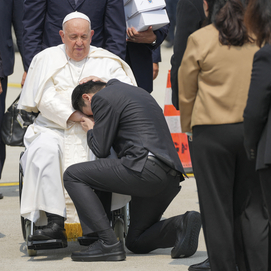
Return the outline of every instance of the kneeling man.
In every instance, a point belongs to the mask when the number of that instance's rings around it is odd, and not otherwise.
[[[131,195],[130,224],[126,242],[127,248],[135,253],[147,253],[158,248],[164,248],[173,247],[171,254],[172,258],[192,256],[196,251],[198,243],[198,236],[201,224],[199,212],[190,212],[164,220],[160,220],[165,210],[180,190],[179,183],[184,180],[183,176],[184,171],[173,143],[168,127],[161,109],[152,96],[143,89],[123,83],[116,79],[110,79],[108,83],[90,81],[75,88],[72,95],[72,104],[75,109],[90,117],[82,117],[81,125],[87,133],[88,146],[99,159],[95,161],[74,164],[67,169],[64,174],[64,185],[76,207],[84,234],[97,233],[99,240],[92,244],[87,250],[73,253],[71,258],[76,261],[90,261],[125,260],[125,253],[122,242],[118,242],[115,234],[110,225],[102,204],[93,189],[109,192]],[[117,154],[117,159],[106,158],[110,153],[111,145]]]

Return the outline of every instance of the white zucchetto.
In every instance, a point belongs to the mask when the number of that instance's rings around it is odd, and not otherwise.
[[[67,15],[65,17],[63,21],[62,26],[68,21],[72,19],[80,18],[86,20],[90,23],[91,23],[89,17],[86,15],[80,12],[76,11],[71,13],[70,13]]]

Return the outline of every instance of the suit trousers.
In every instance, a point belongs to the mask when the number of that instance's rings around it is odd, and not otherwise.
[[[3,92],[0,95],[0,127],[2,126],[2,122],[5,111],[5,102],[6,98],[7,86],[8,79],[7,77],[3,77],[5,78],[1,79],[1,83]],[[0,135],[0,180],[6,156],[6,147]]]
[[[175,245],[178,220],[178,216],[163,220],[160,220],[165,210],[180,190],[180,174],[174,177],[168,174],[154,162],[147,160],[144,168],[141,172],[137,172],[123,166],[120,159],[111,159],[105,158],[94,161],[81,163],[73,165],[67,168],[64,174],[64,184],[66,189],[74,203],[78,213],[84,234],[109,229],[110,225],[101,202],[93,191],[95,189],[102,191],[131,195],[130,223],[128,233],[126,239],[126,245],[128,249],[135,253],[147,253],[155,249],[171,247]]]
[[[271,168],[269,165],[269,167],[264,169],[260,169],[259,172],[260,179],[262,191],[265,203],[268,211],[269,221],[269,231],[270,233],[271,225],[271,198],[270,194],[271,188]],[[269,240],[268,257],[269,261],[268,266],[268,271],[271,271],[271,234],[269,234]]]
[[[202,219],[202,224],[209,258],[212,271],[234,271],[238,265],[239,271],[252,271],[267,270],[268,223],[259,184],[259,180],[255,168],[255,163],[248,160],[245,151],[243,144],[243,123],[237,123],[235,124],[211,125],[202,125],[193,127],[193,167],[198,189],[199,200]]]

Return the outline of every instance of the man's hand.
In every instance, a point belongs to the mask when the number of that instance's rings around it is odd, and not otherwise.
[[[153,63],[153,80],[156,79],[157,75],[158,77],[159,68],[159,64],[157,63]]]
[[[85,78],[84,78],[81,80],[80,80],[79,84],[81,84],[85,83],[89,81],[97,82],[98,81],[106,83],[105,81],[98,77],[94,76],[89,76]]]
[[[81,123],[81,125],[84,131],[86,132],[91,129],[93,129],[94,125],[94,121],[93,117],[83,117]]]
[[[1,79],[0,80],[0,94],[2,94],[3,90],[2,88]]]
[[[27,74],[26,70],[23,74],[21,82],[21,88],[23,88]]]
[[[78,122],[80,122],[84,119],[82,118],[87,116],[82,113],[83,112],[78,111],[76,111],[72,113],[68,120],[71,121]]]
[[[145,43],[150,44],[156,40],[156,36],[153,31],[152,28],[152,26],[151,26],[145,31],[140,32],[136,31],[134,27],[130,28],[127,29],[127,36],[130,37],[126,40],[129,42],[140,43]]]

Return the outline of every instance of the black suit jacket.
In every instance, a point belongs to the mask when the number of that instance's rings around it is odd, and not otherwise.
[[[256,159],[256,169],[262,169],[271,165],[271,45],[268,44],[255,53],[253,62],[253,66],[250,86],[249,91],[247,104],[244,113],[244,122],[245,146],[249,159]]]
[[[124,166],[135,171],[141,172],[145,164],[149,151],[151,153],[171,167],[184,174],[183,168],[171,137],[168,127],[161,109],[152,96],[143,89],[126,84],[112,78],[107,84],[105,88],[101,90],[92,97],[91,105],[94,117],[95,124],[93,129],[88,131],[88,143],[90,148],[97,157],[104,158],[110,154],[110,147],[112,146],[121,162]]]
[[[171,59],[171,78],[172,98],[172,102],[174,106],[177,110],[179,109],[178,86],[178,70],[181,64],[182,59],[186,48],[187,40],[190,34],[197,30],[201,27],[202,23],[205,18],[203,7],[203,0],[179,0],[177,5],[176,24],[176,32],[174,41],[174,45],[173,49],[174,53]]]
[[[22,56],[23,55],[22,44],[22,28],[23,6],[23,0],[1,0],[0,3],[0,55],[2,62],[2,72],[0,71],[3,75],[7,77],[9,75],[13,73],[14,63],[14,49],[13,45],[11,28],[13,24],[15,32],[17,41],[18,48]],[[1,64],[0,67],[1,70]]]
[[[126,52],[126,26],[124,12],[123,1],[119,0],[79,0],[75,7],[75,0],[24,0],[24,6],[25,12],[23,21],[24,29],[24,43],[26,63],[26,68],[27,70],[33,57],[42,50],[48,47],[58,45],[62,43],[59,32],[62,28],[62,21],[66,15],[74,11],[78,11],[87,15],[91,21],[91,28],[95,31],[91,45],[106,49],[124,59]]]

